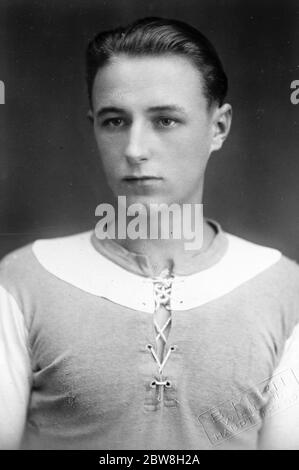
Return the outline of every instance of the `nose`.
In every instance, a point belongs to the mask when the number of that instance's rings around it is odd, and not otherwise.
[[[150,155],[149,143],[148,139],[149,137],[147,134],[145,127],[142,123],[134,123],[130,128],[128,135],[128,140],[127,145],[125,151],[125,156],[129,164],[139,164],[149,159]]]

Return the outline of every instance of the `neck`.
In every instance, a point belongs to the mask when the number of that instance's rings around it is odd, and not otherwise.
[[[215,231],[209,223],[203,218],[202,227],[202,242],[200,247],[196,247],[196,249],[190,249],[186,250],[186,244],[187,240],[183,237],[179,239],[152,239],[149,237],[145,239],[136,238],[135,240],[128,237],[124,239],[120,239],[116,238],[115,241],[128,250],[132,252],[147,256],[154,273],[157,275],[167,267],[171,272],[175,265],[176,270],[180,270],[180,267],[189,259],[196,254],[206,251],[212,242],[215,236]]]

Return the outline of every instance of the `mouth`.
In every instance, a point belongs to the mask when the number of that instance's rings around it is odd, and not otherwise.
[[[161,180],[162,178],[156,176],[146,175],[128,175],[130,176],[126,176],[122,179],[125,181],[131,181],[148,180]]]
[[[124,182],[130,184],[140,184],[138,185],[147,184],[152,184],[156,183],[161,182],[163,178],[155,176],[147,175],[142,175],[138,176],[134,175],[128,175],[130,176],[125,176],[123,179]]]

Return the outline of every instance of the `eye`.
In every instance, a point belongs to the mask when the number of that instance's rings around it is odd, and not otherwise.
[[[102,125],[103,127],[114,128],[118,128],[123,126],[124,122],[125,121],[121,118],[116,117],[114,118],[110,118],[103,121]]]
[[[158,123],[160,127],[167,128],[173,127],[177,124],[177,120],[170,118],[166,117],[162,117],[158,119]]]

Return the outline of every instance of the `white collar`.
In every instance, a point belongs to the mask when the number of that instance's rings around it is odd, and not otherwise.
[[[33,245],[32,249],[38,261],[49,273],[87,293],[104,298],[128,308],[153,313],[155,309],[153,290],[153,280],[149,277],[145,277],[131,272],[120,266],[95,250],[90,240],[92,231],[66,237],[36,241]],[[225,233],[228,240],[228,248],[220,260],[210,267],[194,274],[186,276],[175,276],[172,285],[170,306],[172,310],[185,310],[195,308],[214,300],[230,292],[264,271],[277,262],[282,254],[277,250],[255,244],[230,234]]]

